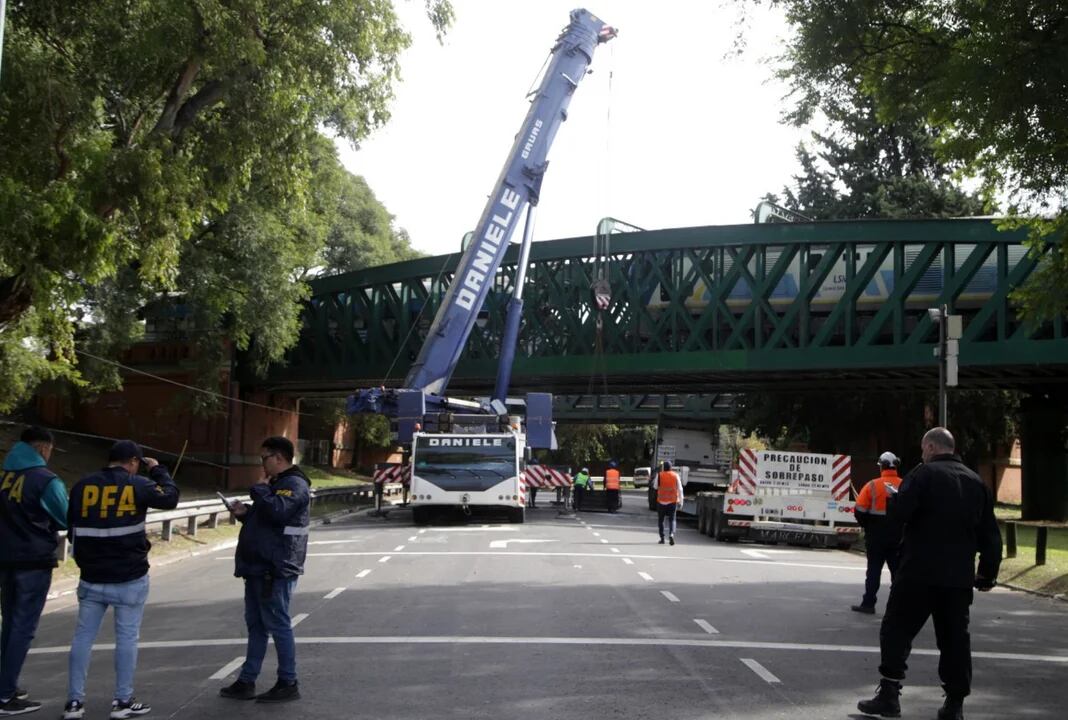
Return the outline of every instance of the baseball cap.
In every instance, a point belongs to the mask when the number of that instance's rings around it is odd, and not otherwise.
[[[891,452],[888,451],[883,453],[879,456],[879,464],[885,466],[897,466],[900,461],[898,457]]]
[[[141,447],[136,443],[130,440],[118,440],[111,448],[108,455],[108,462],[124,462],[134,458],[143,461],[144,457]]]

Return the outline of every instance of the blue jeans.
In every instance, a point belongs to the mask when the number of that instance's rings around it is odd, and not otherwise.
[[[0,612],[2,616],[2,629],[0,633],[0,701],[10,700],[14,696],[22,667],[31,644],[46,600],[52,577],[52,568],[23,570],[0,568]]]
[[[676,528],[676,517],[677,507],[676,503],[667,504],[659,503],[657,505],[659,538],[665,540],[665,518],[668,522],[668,536],[673,538]]]
[[[245,682],[255,682],[260,672],[267,648],[268,634],[274,639],[278,662],[278,680],[288,683],[296,682],[296,658],[295,641],[289,613],[289,603],[297,581],[297,577],[268,579],[263,577],[246,577],[245,582],[245,619],[248,630],[246,658],[238,679]]]
[[[128,701],[133,695],[133,678],[137,661],[137,642],[145,604],[149,591],[149,578],[147,574],[130,582],[104,584],[81,581],[77,589],[79,611],[69,659],[68,699],[84,702],[86,677],[88,673],[92,646],[108,607],[114,607],[115,645],[114,663],[116,679],[114,699]]]

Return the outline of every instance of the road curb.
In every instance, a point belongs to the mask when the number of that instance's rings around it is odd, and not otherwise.
[[[999,582],[997,586],[1003,587],[1033,595],[1047,598],[1062,602],[1068,602],[1068,594],[1062,593],[1053,594],[1037,590],[1033,590],[1009,583]]]

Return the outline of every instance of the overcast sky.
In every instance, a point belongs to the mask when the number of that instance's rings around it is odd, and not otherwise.
[[[593,234],[599,218],[610,215],[647,229],[751,222],[749,213],[766,191],[778,192],[798,169],[793,150],[806,133],[780,123],[786,91],[763,60],[777,52],[787,27],[777,15],[749,8],[748,51],[740,58],[731,56],[732,43],[740,30],[738,4],[709,0],[599,0],[586,8],[619,29],[619,36],[596,51],[590,74],[581,82],[551,151],[538,210],[535,241]],[[527,110],[526,94],[578,0],[452,0],[457,17],[442,46],[436,40],[420,0],[396,3],[414,42],[401,61],[403,81],[397,85],[391,121],[357,149],[341,146],[341,159],[351,172],[364,176],[379,199],[409,233],[416,248],[430,254],[452,253],[477,221]]]

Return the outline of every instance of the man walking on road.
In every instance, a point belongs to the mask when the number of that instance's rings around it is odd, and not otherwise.
[[[955,452],[955,441],[948,430],[939,426],[925,433],[921,444],[923,464],[905,476],[891,510],[891,521],[904,525],[900,562],[892,585],[880,632],[881,663],[879,668],[882,678],[875,698],[857,703],[862,713],[886,717],[900,717],[899,698],[913,639],[932,616],[940,655],[938,670],[947,699],[938,713],[939,720],[963,720],[963,700],[970,692],[972,669],[968,627],[973,588],[988,592],[995,584],[1001,560],[1001,536],[993,511],[993,494]],[[976,572],[975,557],[978,551],[980,561]]]
[[[23,714],[40,710],[41,703],[28,699],[28,694],[18,688],[19,675],[35,634],[51,583],[53,570],[57,566],[58,530],[65,529],[68,499],[65,485],[46,466],[53,450],[54,438],[48,430],[38,427],[28,427],[3,461],[3,478],[0,484],[0,613],[3,617],[0,635],[0,716]]]
[[[148,508],[173,509],[179,501],[179,491],[165,467],[150,457],[144,457],[141,448],[129,439],[115,442],[109,453],[107,467],[78,481],[72,489],[68,514],[68,524],[73,541],[74,557],[80,569],[80,580],[77,591],[79,607],[76,627],[70,650],[68,700],[62,717],[66,720],[78,720],[84,716],[85,687],[92,646],[108,607],[114,608],[115,646],[114,661],[116,680],[110,718],[120,720],[151,712],[151,707],[133,697],[133,679],[137,662],[137,640],[149,589],[149,542],[144,528]],[[142,464],[148,469],[148,478],[137,474]]]
[[[887,566],[893,579],[897,566],[900,537],[900,526],[889,522],[887,515],[888,503],[896,494],[901,482],[897,469],[900,459],[891,452],[885,452],[879,457],[880,477],[869,481],[862,489],[855,504],[855,517],[859,525],[864,529],[867,560],[867,570],[864,595],[860,604],[851,606],[852,611],[874,615],[883,564]]]
[[[307,548],[309,523],[310,481],[293,462],[294,448],[290,440],[278,436],[265,439],[260,452],[264,477],[250,489],[251,504],[236,502],[228,508],[242,523],[235,555],[235,576],[244,578],[245,619],[248,630],[246,658],[236,681],[220,690],[220,695],[228,698],[273,703],[300,699],[296,670],[296,650],[289,610],[289,605],[299,575],[303,574]],[[268,634],[274,639],[278,661],[278,676],[276,684],[266,692],[256,696],[254,687],[267,651]]]
[[[672,470],[671,462],[665,461],[661,470],[653,481],[653,486],[657,496],[657,504],[659,539],[659,544],[665,544],[665,518],[668,522],[668,531],[667,536],[671,545],[675,544],[676,517],[677,511],[683,505],[683,487],[679,475]]]

